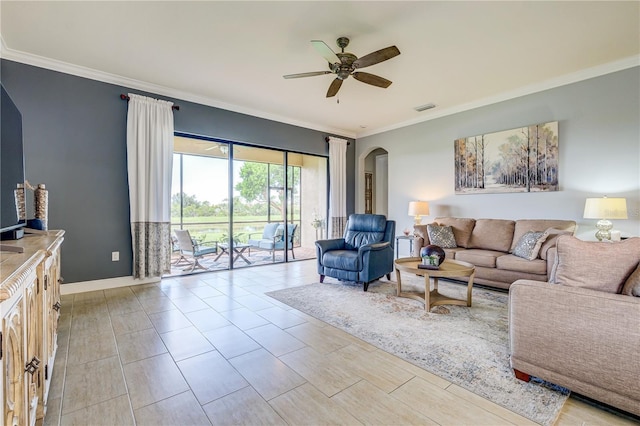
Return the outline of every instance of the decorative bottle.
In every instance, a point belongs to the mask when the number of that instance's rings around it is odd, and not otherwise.
[[[35,218],[40,220],[42,223],[42,229],[47,231],[48,205],[48,191],[45,187],[45,184],[38,184],[34,192],[35,192],[34,200],[35,206]]]
[[[17,187],[14,191],[15,202],[18,221],[19,222],[26,220],[26,210],[25,191],[25,187],[23,183],[17,183]]]

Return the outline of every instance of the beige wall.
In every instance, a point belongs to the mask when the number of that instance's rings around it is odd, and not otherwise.
[[[431,216],[423,218],[423,224],[440,215],[481,218],[548,218],[577,220],[579,225],[578,236],[584,239],[595,239],[595,220],[582,218],[586,197],[627,197],[629,220],[614,220],[614,229],[620,230],[623,236],[639,236],[640,230],[640,66],[595,78],[375,135],[357,140],[357,190],[356,211],[364,212],[364,159],[373,149],[384,148],[389,152],[389,218],[397,220],[397,234],[407,227],[412,227],[412,218],[407,215],[407,207],[410,200],[427,200],[430,204]],[[454,139],[548,121],[559,121],[559,177],[560,191],[543,193],[473,194],[457,196],[454,191]]]

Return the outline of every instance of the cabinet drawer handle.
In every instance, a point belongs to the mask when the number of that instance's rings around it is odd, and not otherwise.
[[[40,360],[36,357],[34,356],[30,362],[25,365],[25,372],[27,372],[33,375],[38,368],[40,363]]]
[[[59,301],[58,301],[52,306],[54,310],[59,311],[61,307],[61,305]]]

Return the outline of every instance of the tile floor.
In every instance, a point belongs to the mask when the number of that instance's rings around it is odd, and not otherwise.
[[[45,425],[221,425],[427,424],[527,424],[531,422],[436,376],[264,295],[268,291],[317,282],[314,260],[166,279],[159,283],[63,296],[63,309],[59,326],[58,351],[51,386]],[[571,398],[556,423],[561,425],[602,424],[633,424],[628,420]]]

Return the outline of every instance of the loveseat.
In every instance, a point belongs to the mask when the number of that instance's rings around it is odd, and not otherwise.
[[[476,265],[475,283],[506,289],[516,280],[525,279],[546,282],[551,272],[554,260],[549,249],[554,246],[559,234],[575,234],[576,222],[569,220],[527,219],[516,220],[460,218],[450,217],[436,217],[433,223],[426,225],[414,225],[413,257],[419,257],[421,248],[430,244],[440,245],[446,253],[446,258],[464,261]],[[520,250],[523,245],[535,251],[535,257],[531,259],[524,257]],[[447,231],[454,236],[449,242],[443,232]],[[431,241],[429,230],[432,236],[438,236],[437,241]]]
[[[619,242],[585,242],[569,236],[560,236],[557,241],[554,268],[549,282],[518,280],[509,288],[509,323],[510,363],[517,377],[527,382],[532,375],[575,392],[640,416],[640,238],[632,238]]]

